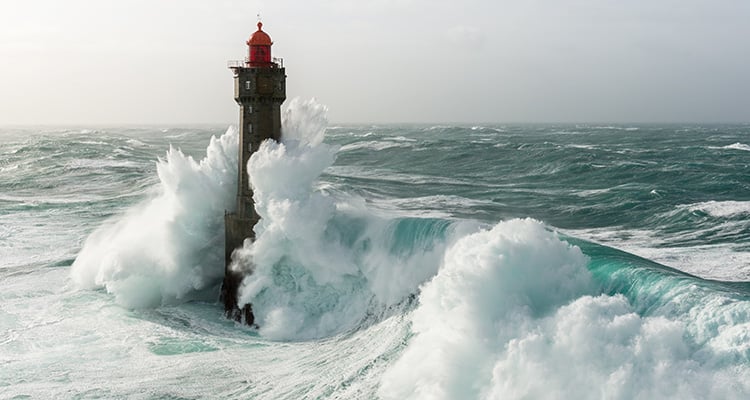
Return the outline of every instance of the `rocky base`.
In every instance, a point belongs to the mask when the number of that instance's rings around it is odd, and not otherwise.
[[[248,325],[254,326],[255,317],[253,313],[251,304],[247,304],[240,308],[237,302],[237,293],[243,277],[240,273],[227,271],[221,289],[220,300],[224,305],[225,316],[238,322],[243,322]]]

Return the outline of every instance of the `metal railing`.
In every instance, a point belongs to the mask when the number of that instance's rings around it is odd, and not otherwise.
[[[231,69],[236,68],[243,68],[249,65],[249,59],[245,57],[245,60],[229,60],[227,63],[227,67]],[[273,57],[271,63],[272,67],[283,68],[283,58]]]
[[[240,68],[245,66],[246,62],[242,60],[229,60],[227,63],[227,67],[230,68]]]

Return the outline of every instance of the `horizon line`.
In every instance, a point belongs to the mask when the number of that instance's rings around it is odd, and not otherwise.
[[[750,121],[705,121],[701,122],[691,121],[572,121],[568,122],[562,121],[475,121],[471,122],[463,121],[402,121],[386,122],[364,121],[357,122],[349,121],[329,121],[328,126],[347,125],[449,125],[455,126],[500,125],[620,125],[750,125]],[[77,122],[75,123],[0,123],[0,128],[53,128],[106,127],[193,127],[238,126],[236,122],[229,123],[225,122],[114,122],[110,123],[92,122]]]

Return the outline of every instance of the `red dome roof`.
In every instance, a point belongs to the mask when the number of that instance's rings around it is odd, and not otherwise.
[[[258,30],[251,35],[247,42],[248,45],[272,45],[272,41],[269,35],[262,30],[262,22],[258,22],[257,27],[258,25]]]

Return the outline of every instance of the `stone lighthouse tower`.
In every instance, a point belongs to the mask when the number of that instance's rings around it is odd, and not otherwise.
[[[240,108],[239,121],[238,190],[236,212],[225,214],[225,275],[221,292],[221,300],[224,304],[227,316],[239,321],[244,318],[247,324],[252,325],[254,321],[251,306],[247,304],[241,311],[237,303],[237,293],[244,274],[229,269],[233,251],[242,245],[245,239],[255,240],[253,228],[260,219],[254,208],[253,191],[249,184],[247,166],[249,158],[259,147],[262,141],[268,139],[279,140],[281,136],[281,105],[285,99],[285,72],[282,59],[271,58],[271,47],[273,43],[269,35],[262,30],[262,22],[257,22],[258,29],[250,37],[247,42],[249,49],[248,57],[243,61],[230,61],[229,66],[234,76],[234,97]]]

